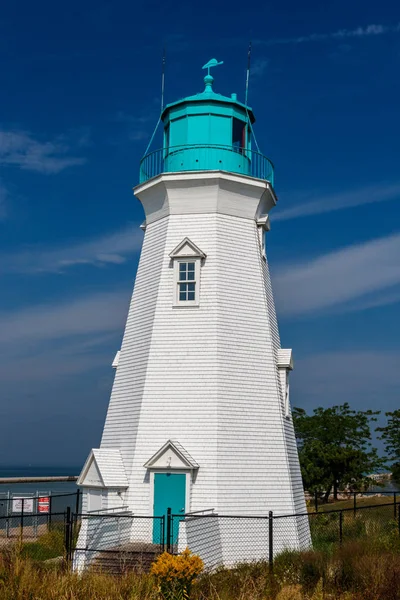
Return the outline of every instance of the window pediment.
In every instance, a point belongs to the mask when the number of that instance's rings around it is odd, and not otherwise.
[[[187,237],[185,237],[175,248],[169,255],[171,259],[182,258],[205,258],[206,254]]]
[[[180,443],[176,441],[168,440],[143,466],[149,469],[171,469],[180,470],[180,469],[189,470],[197,469],[200,467],[183,447]]]

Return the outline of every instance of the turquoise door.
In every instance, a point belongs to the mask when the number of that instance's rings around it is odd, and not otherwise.
[[[186,483],[186,474],[166,473],[155,473],[154,478],[154,516],[161,516],[165,515],[164,542],[166,544],[167,514],[167,509],[170,508],[172,513],[177,515],[185,513]],[[159,520],[154,520],[153,533],[153,542],[158,544],[162,542],[161,533],[161,525]],[[179,518],[173,518],[172,544],[176,542],[178,536],[179,526]]]

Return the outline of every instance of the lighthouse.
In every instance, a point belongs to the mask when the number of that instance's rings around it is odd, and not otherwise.
[[[307,513],[289,399],[289,381],[293,365],[292,350],[281,347],[268,264],[265,239],[270,227],[269,213],[276,203],[273,162],[254,148],[253,127],[255,119],[252,109],[239,101],[236,94],[225,96],[214,91],[210,69],[217,61],[210,61],[202,92],[171,103],[162,111],[163,147],[147,154],[141,161],[135,195],[144,209],[144,240],[122,343],[114,359],[115,376],[100,447],[91,451],[78,480],[83,493],[83,512],[123,510],[137,516],[163,516],[169,508],[174,515],[185,515],[175,533],[182,548],[187,545],[195,552],[204,547],[198,520],[189,515],[221,515],[203,528],[212,537],[216,555],[209,559],[210,565],[233,563],[232,545],[224,519],[231,515],[254,516]],[[310,544],[308,521],[295,517],[278,527],[281,547],[304,548]],[[247,528],[247,540],[235,554],[237,561],[258,558],[252,539],[266,531],[259,524]],[[79,546],[88,546],[88,532],[81,530]],[[160,534],[154,530],[146,532],[149,541],[157,542]],[[133,529],[126,528],[125,536],[135,542]]]

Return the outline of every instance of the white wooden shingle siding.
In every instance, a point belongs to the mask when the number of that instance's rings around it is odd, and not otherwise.
[[[100,449],[119,449],[129,485],[124,499],[135,514],[150,515],[153,510],[150,472],[144,465],[170,440],[181,446],[199,467],[191,481],[188,512],[213,508],[220,514],[267,514],[269,510],[282,514],[306,511],[292,420],[285,415],[283,370],[278,364],[286,356],[281,349],[267,260],[264,255],[257,222],[275,203],[274,193],[266,182],[227,173],[206,172],[162,175],[135,190],[146,211],[146,231]],[[201,262],[199,306],[174,306],[175,285],[172,253],[186,237],[205,255]],[[286,539],[289,545],[306,547],[309,543],[309,527],[298,527],[294,519]],[[220,557],[224,555],[223,533],[216,545]]]

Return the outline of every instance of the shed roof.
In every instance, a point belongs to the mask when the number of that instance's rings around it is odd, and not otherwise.
[[[128,488],[128,481],[125,470],[121,453],[119,449],[107,448],[101,448],[99,449],[92,449],[88,457],[77,481],[78,485],[92,485],[88,480],[87,476],[92,465],[96,467],[98,474],[101,487],[114,488]]]
[[[278,367],[281,368],[286,368],[292,370],[293,368],[293,364],[292,349],[284,349],[280,348],[282,349],[278,349],[277,356]]]

